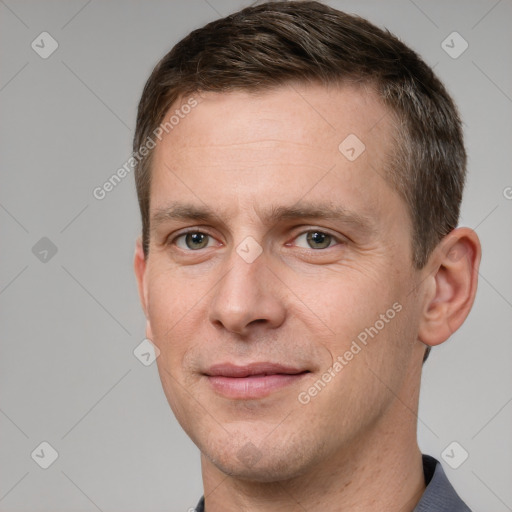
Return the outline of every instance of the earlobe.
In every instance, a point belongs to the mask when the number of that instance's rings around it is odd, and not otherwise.
[[[430,346],[438,345],[447,340],[462,324],[468,315],[474,302],[477,286],[478,271],[481,255],[481,247],[478,237],[474,231],[468,228],[457,228],[451,232],[444,238],[433,252],[429,260],[429,276],[426,280],[427,291],[419,329],[419,340]]]
[[[145,336],[145,337],[153,342],[153,336],[151,327],[149,319],[147,318],[146,323]],[[145,316],[147,317],[147,315]]]
[[[139,237],[136,242],[135,252],[134,257],[134,270],[137,282],[139,297],[146,318],[148,318],[148,311],[147,307],[148,303],[147,296],[147,291],[145,275],[146,271],[146,260],[143,249],[141,237]],[[147,327],[148,329],[149,322]]]

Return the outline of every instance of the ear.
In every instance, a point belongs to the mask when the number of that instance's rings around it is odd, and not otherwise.
[[[425,296],[425,302],[420,321],[419,340],[429,346],[438,345],[445,341],[462,325],[469,313],[473,304],[477,288],[478,272],[481,256],[481,248],[479,239],[475,231],[468,228],[456,228],[445,237],[433,252],[426,267],[429,273],[426,282],[427,292]]]
[[[151,340],[152,336],[148,313],[148,294],[146,278],[147,261],[143,249],[142,240],[140,236],[136,242],[134,258],[134,270],[138,287],[139,298],[145,315],[147,320],[146,327],[146,337]]]

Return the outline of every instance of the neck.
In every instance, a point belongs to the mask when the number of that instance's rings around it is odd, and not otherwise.
[[[416,436],[419,381],[415,387],[413,382],[408,392],[400,393],[387,410],[371,428],[364,432],[348,446],[343,446],[327,460],[286,481],[270,482],[257,482],[238,479],[224,474],[209,460],[202,456],[202,467],[206,512],[275,511],[287,512],[308,510],[308,512],[325,511],[378,512],[389,510],[400,512],[412,512],[423,494],[425,487],[421,453],[418,446]]]

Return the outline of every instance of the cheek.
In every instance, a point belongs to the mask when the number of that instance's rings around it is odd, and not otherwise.
[[[197,294],[190,285],[185,286],[169,272],[152,275],[149,280],[148,293],[148,314],[153,340],[163,354],[175,355],[184,350],[187,341],[183,334],[194,332],[194,328],[190,325],[195,309],[199,307]]]
[[[364,273],[358,269],[344,267],[338,271],[328,272],[323,275],[311,276],[296,276],[295,283],[291,287],[299,299],[296,304],[301,311],[301,316],[314,318],[325,334],[341,340],[357,336],[361,330],[372,325],[379,319],[379,315],[386,312],[397,300],[397,292],[385,283],[376,281],[375,276]]]
[[[345,268],[334,276],[331,274],[316,280],[317,286],[311,286],[315,280],[311,279],[309,284],[305,283],[304,278],[297,278],[297,294],[305,305],[300,304],[301,311],[296,314],[303,318],[311,318],[307,328],[315,338],[316,342],[322,344],[328,356],[322,360],[323,371],[328,371],[336,361],[344,367],[339,374],[341,378],[336,378],[331,390],[335,394],[342,389],[352,389],[352,383],[357,382],[357,388],[363,388],[373,382],[374,378],[369,367],[387,380],[392,378],[393,372],[401,372],[399,358],[396,354],[407,340],[403,332],[407,314],[403,305],[404,299],[397,285],[386,279],[386,273],[365,273],[357,269],[349,269]],[[366,393],[375,391],[367,388]],[[320,337],[319,332],[326,335]],[[380,281],[375,278],[380,275]]]

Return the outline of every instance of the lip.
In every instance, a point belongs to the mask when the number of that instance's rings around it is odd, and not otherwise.
[[[259,362],[241,366],[228,363],[223,363],[212,366],[204,373],[208,381],[215,392],[228,398],[240,400],[262,398],[278,390],[295,383],[302,379],[309,371],[301,368],[297,368],[269,362]]]

